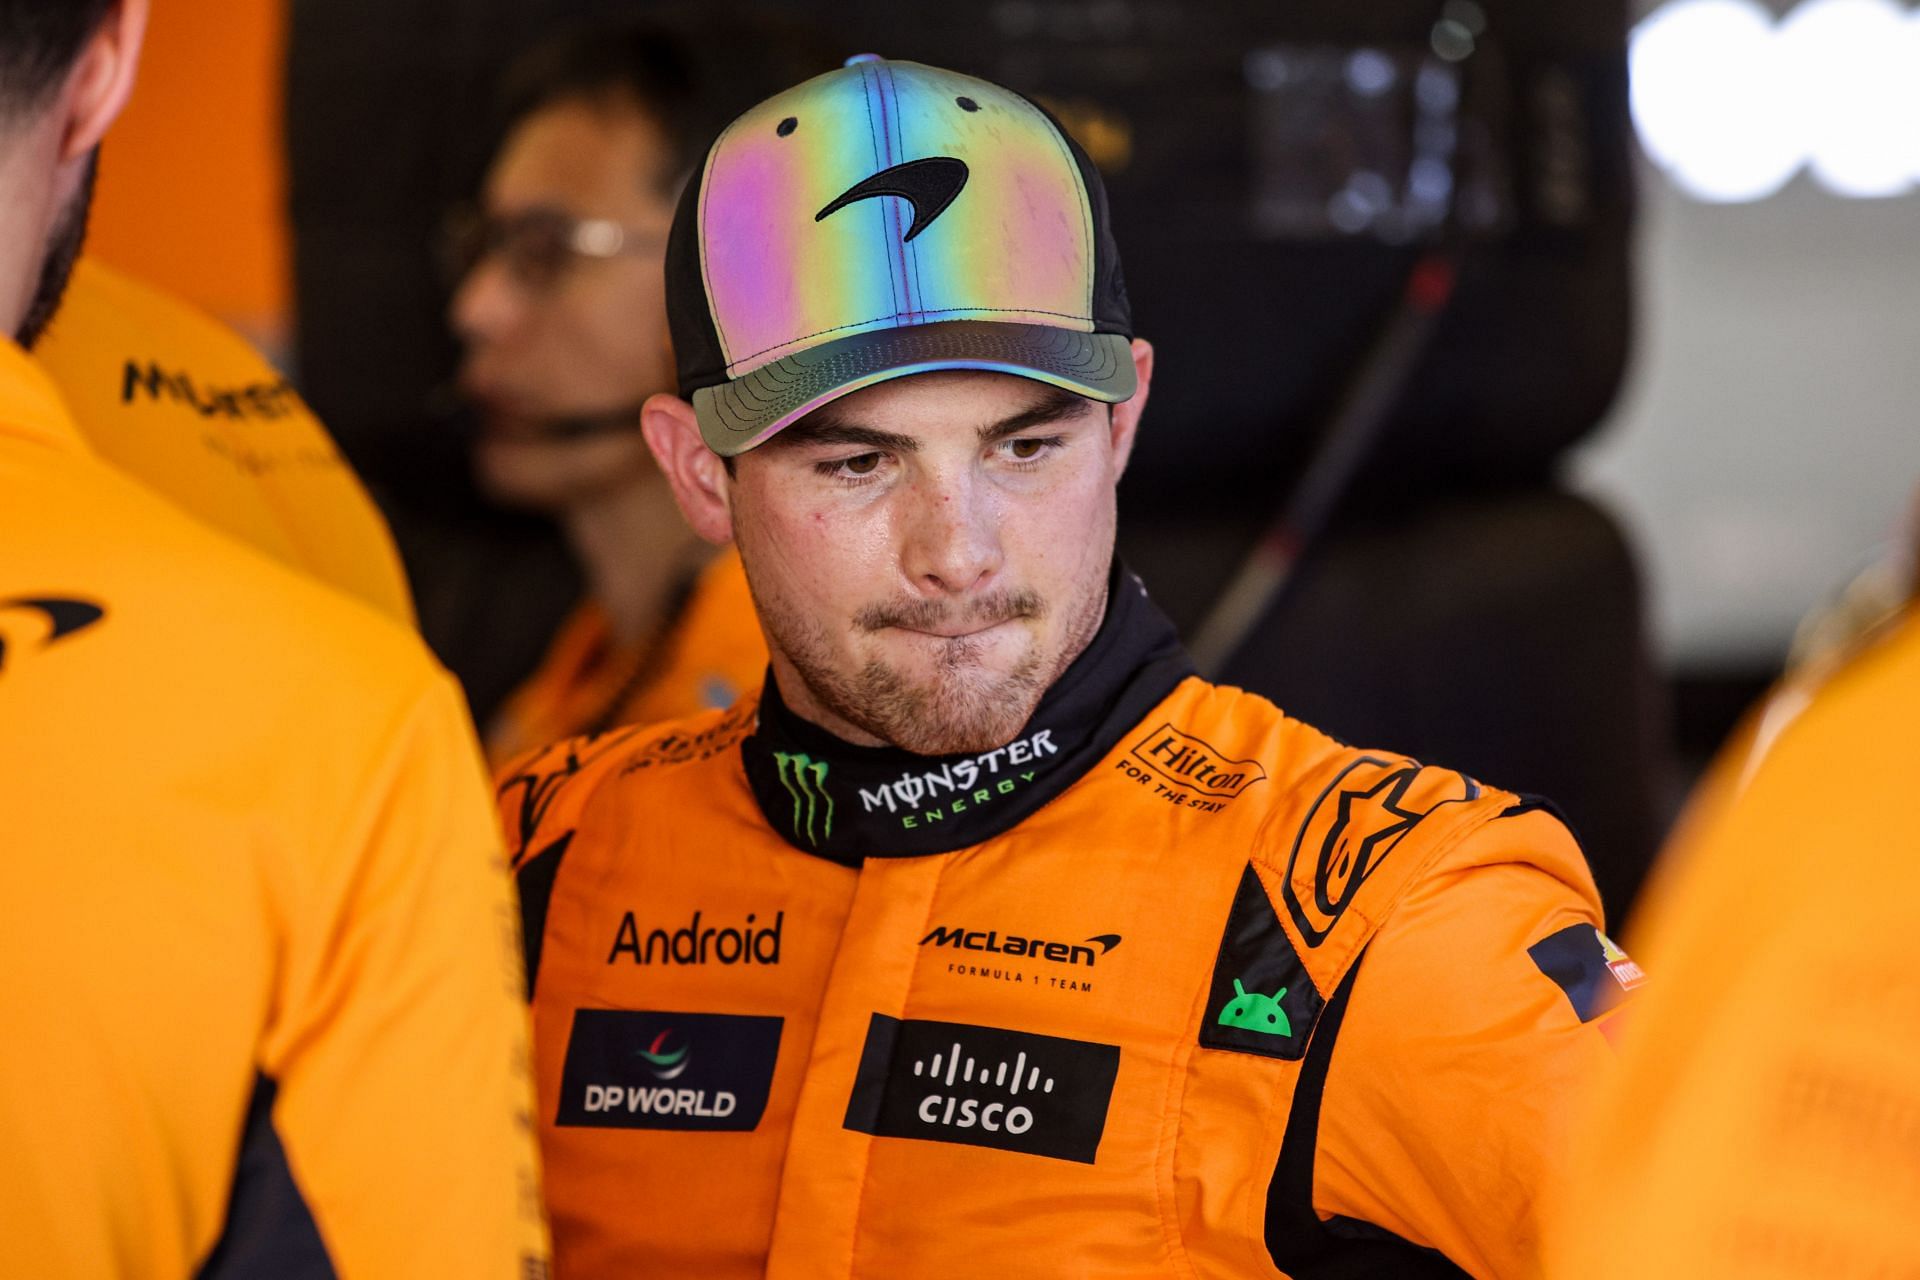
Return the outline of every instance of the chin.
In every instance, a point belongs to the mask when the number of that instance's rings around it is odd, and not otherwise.
[[[1041,658],[1032,644],[1005,661],[989,663],[979,649],[963,640],[947,642],[947,652],[921,656],[919,661],[902,665],[876,660],[867,663],[854,683],[854,695],[844,715],[870,733],[916,754],[935,755],[994,750],[1017,737],[1031,716],[1047,684]]]

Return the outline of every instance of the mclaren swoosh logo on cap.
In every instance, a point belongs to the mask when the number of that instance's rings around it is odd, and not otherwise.
[[[878,196],[894,196],[908,200],[914,207],[914,219],[903,240],[911,241],[929,226],[952,204],[966,184],[970,172],[964,162],[953,157],[931,157],[904,162],[881,171],[857,183],[816,213],[815,221],[819,222],[848,205]]]

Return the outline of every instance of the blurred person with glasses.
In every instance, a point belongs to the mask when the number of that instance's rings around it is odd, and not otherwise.
[[[675,201],[705,143],[732,112],[764,87],[747,65],[732,61],[724,74],[700,67],[697,42],[660,25],[575,30],[533,51],[506,77],[506,126],[476,204],[448,216],[441,247],[445,268],[456,283],[449,318],[464,350],[458,385],[475,418],[474,466],[480,489],[495,502],[555,518],[583,569],[588,593],[551,642],[542,663],[493,716],[484,737],[494,763],[548,741],[727,705],[759,679],[767,658],[744,576],[732,551],[715,554],[686,527],[640,433],[640,405],[651,395],[674,386],[674,359],[664,309],[663,257]]]

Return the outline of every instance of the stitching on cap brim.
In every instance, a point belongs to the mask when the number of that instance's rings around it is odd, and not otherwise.
[[[694,391],[692,399],[703,437],[709,448],[723,456],[735,456],[760,444],[783,427],[836,398],[892,378],[931,371],[970,369],[1012,373],[1114,404],[1129,399],[1137,390],[1129,340],[1123,335],[1065,330],[1049,326],[987,321],[951,321],[866,332],[841,339],[778,360],[724,384]]]

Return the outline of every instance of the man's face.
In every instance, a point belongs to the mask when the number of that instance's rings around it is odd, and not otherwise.
[[[1102,620],[1115,531],[1115,487],[1132,441],[1130,426],[1115,426],[1106,406],[1015,375],[966,371],[906,376],[846,395],[737,459],[730,494],[732,525],[783,687],[792,700],[836,731],[926,754],[990,750],[1016,737],[1044,692],[1088,644]]]
[[[492,166],[482,196],[482,211],[497,227],[533,232],[526,244],[556,246],[579,220],[599,219],[623,229],[622,250],[601,258],[566,252],[516,254],[513,241],[481,258],[460,284],[450,312],[454,327],[465,346],[460,387],[478,410],[482,428],[475,461],[482,485],[498,500],[545,510],[561,510],[622,482],[650,466],[638,427],[636,408],[648,395],[673,386],[673,365],[664,312],[663,255],[674,204],[667,188],[669,149],[657,125],[635,105],[622,101],[566,100],[538,110],[513,129]],[[567,424],[600,420],[621,425],[588,431],[569,430]]]

